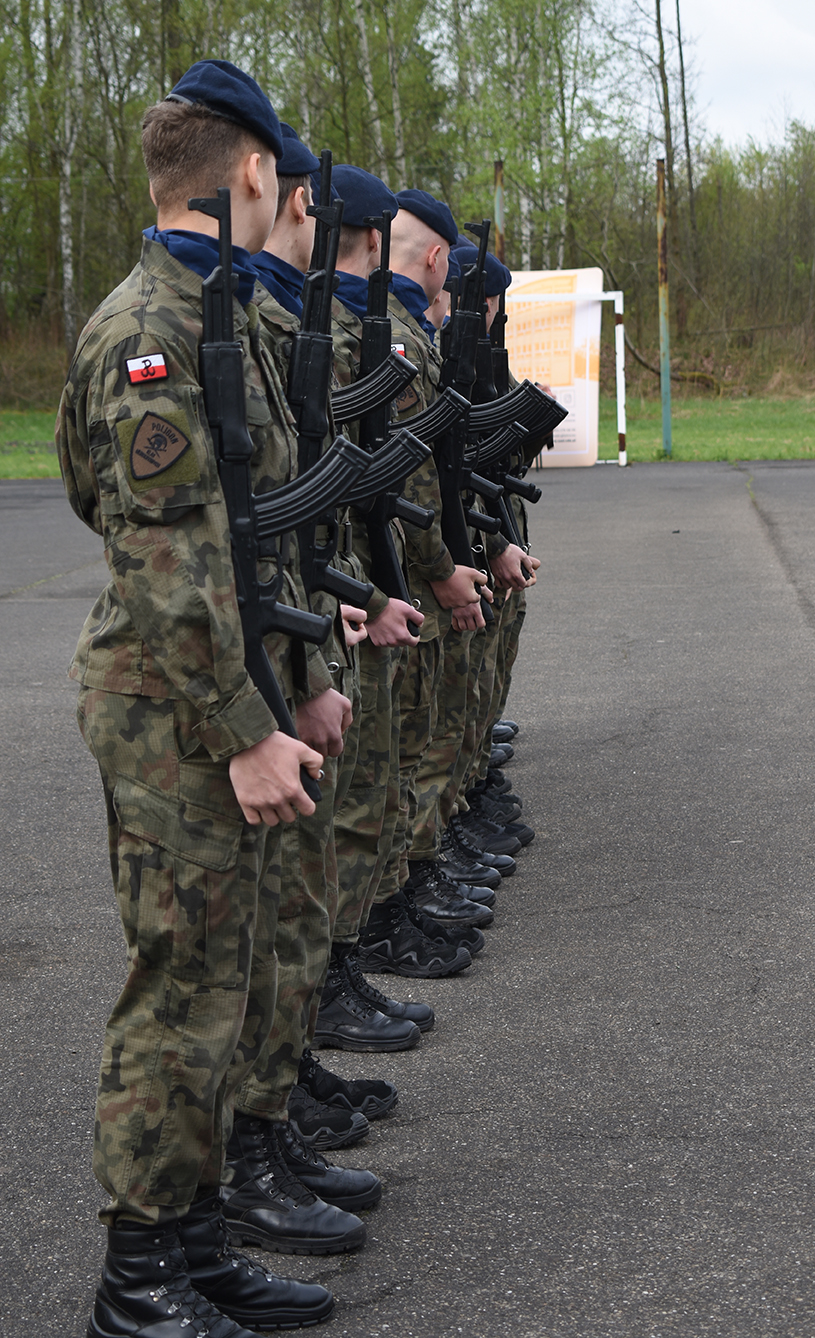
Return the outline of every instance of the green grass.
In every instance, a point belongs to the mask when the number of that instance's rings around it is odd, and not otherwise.
[[[54,429],[55,411],[10,411],[0,411],[0,479],[13,479],[47,477],[59,477],[59,467],[54,444]]]
[[[674,397],[672,409],[672,460],[729,460],[815,458],[815,397],[784,398],[774,397],[731,399]],[[0,479],[47,477],[59,477],[59,467],[53,443],[54,411],[1,411],[0,416]],[[660,400],[634,398],[627,402],[627,446],[629,462],[664,460],[662,449],[661,407]],[[616,402],[612,396],[600,397],[600,458],[616,458]]]
[[[706,398],[674,398],[672,405],[672,459],[725,461],[763,459],[815,458],[815,397],[786,398],[776,397],[718,399],[712,395]],[[634,398],[627,403],[627,452],[629,462],[663,460],[661,400]],[[600,458],[616,458],[616,402],[613,397],[602,396],[600,402]]]

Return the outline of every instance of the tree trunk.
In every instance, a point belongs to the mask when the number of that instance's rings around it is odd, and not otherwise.
[[[699,281],[699,254],[698,233],[695,206],[695,198],[687,103],[683,48],[681,33],[680,10],[680,0],[676,0],[677,35],[680,75],[680,82],[687,172],[689,216],[691,240],[691,251],[690,264],[692,281],[698,285]]]
[[[396,166],[396,175],[395,190],[405,189],[407,183],[407,169],[404,130],[398,79],[398,60],[392,15],[390,5],[384,0],[383,9],[387,40],[389,73],[391,85],[393,110]]]
[[[371,119],[371,128],[374,144],[374,150],[378,165],[378,173],[384,179],[386,175],[385,151],[380,113],[375,91],[364,6],[364,0],[354,0],[356,21],[360,42],[360,60],[362,76]]]
[[[678,334],[683,335],[687,325],[686,298],[682,278],[681,259],[679,245],[678,212],[674,167],[674,156],[669,85],[667,71],[661,9],[661,0],[655,0],[656,25],[658,44],[658,69],[662,101],[668,205],[668,245],[675,273],[674,284],[674,304]]]

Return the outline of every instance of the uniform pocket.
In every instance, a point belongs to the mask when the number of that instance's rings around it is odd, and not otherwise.
[[[120,906],[134,967],[161,972],[174,979],[197,982],[210,987],[235,988],[247,982],[256,904],[255,868],[242,869],[241,848],[245,825],[182,799],[166,796],[131,778],[118,777],[113,794],[113,805],[119,825],[119,896],[129,904]]]

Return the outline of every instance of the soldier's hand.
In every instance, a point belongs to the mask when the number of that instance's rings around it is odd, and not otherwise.
[[[419,644],[419,639],[411,634],[408,629],[409,622],[421,628],[425,616],[411,605],[399,599],[391,598],[383,610],[374,618],[369,620],[367,628],[369,638],[375,646],[414,646]]]
[[[340,608],[346,643],[350,647],[358,644],[367,638],[368,632],[365,625],[368,617],[366,610],[340,603]]]
[[[540,565],[540,561],[527,554],[517,545],[511,543],[499,556],[490,558],[490,565],[496,586],[501,589],[520,590],[535,582],[534,572]],[[525,574],[524,567],[531,575]]]
[[[478,602],[482,595],[492,603],[492,594],[487,585],[487,576],[485,572],[471,567],[457,565],[453,574],[447,580],[430,582],[434,594],[441,607],[447,609],[456,609],[468,604]]]
[[[452,624],[454,629],[459,631],[483,629],[486,625],[479,600],[479,603],[468,604],[452,611]]]
[[[297,730],[301,740],[325,756],[339,756],[343,749],[343,735],[352,721],[352,704],[350,700],[334,689],[329,689],[323,693],[297,706],[296,711]]]
[[[258,743],[232,756],[229,761],[229,774],[234,791],[247,822],[254,825],[264,822],[270,827],[294,821],[299,814],[308,816],[315,812],[315,804],[303,788],[300,779],[300,767],[304,765],[315,780],[319,778],[323,756],[302,742],[278,730]]]

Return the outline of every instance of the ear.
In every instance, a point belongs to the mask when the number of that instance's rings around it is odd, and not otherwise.
[[[297,225],[303,225],[306,223],[308,216],[306,211],[308,203],[306,199],[305,190],[302,186],[290,193],[287,202],[292,214],[293,219]]]
[[[154,206],[158,210],[158,206],[154,189],[152,182],[149,182],[149,191],[151,200]]]
[[[381,249],[381,234],[378,229],[374,227],[370,227],[368,231],[368,248],[371,253],[378,253]]]
[[[262,199],[264,192],[264,185],[260,169],[261,155],[257,152],[253,152],[244,157],[238,177],[240,183],[245,185],[250,196],[255,199]]]
[[[437,267],[441,249],[440,245],[436,244],[429,249],[427,255],[427,264],[433,274],[437,272]]]

